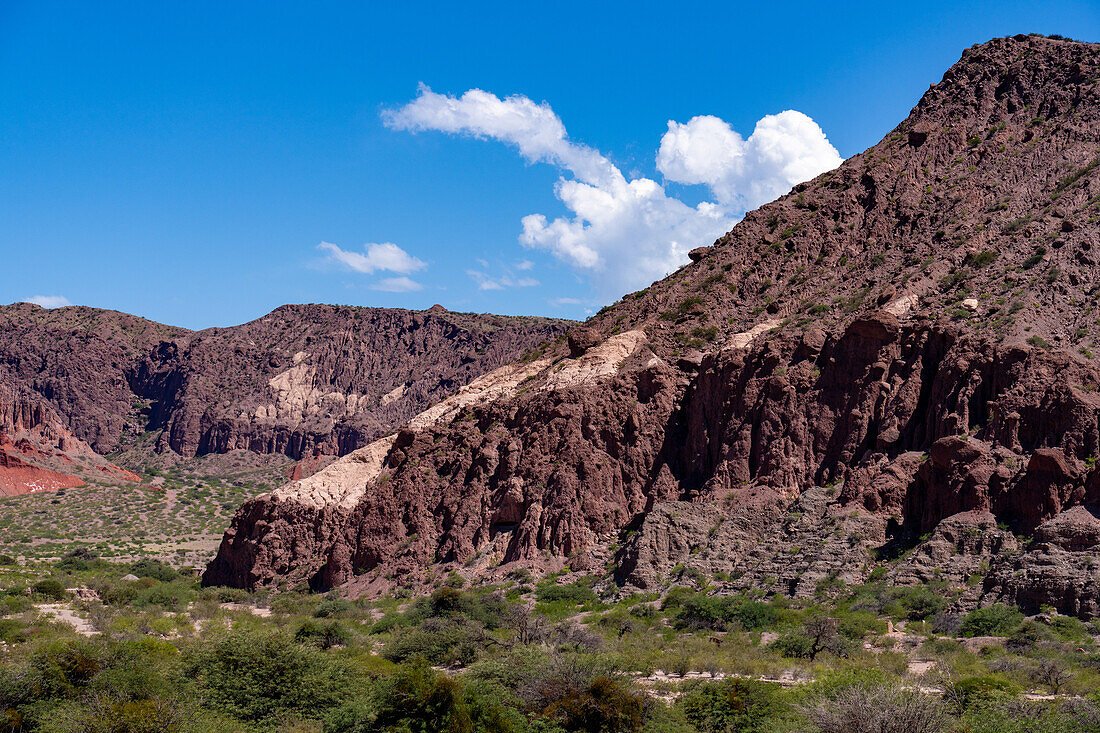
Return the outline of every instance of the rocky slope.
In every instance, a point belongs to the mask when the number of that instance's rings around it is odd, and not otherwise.
[[[286,305],[255,321],[234,327],[191,332],[120,313],[80,307],[47,310],[23,303],[0,308],[0,383],[36,398],[70,433],[102,454],[121,450],[152,433],[155,449],[189,456],[243,449],[261,453],[282,453],[294,458],[344,454],[362,446],[480,375],[518,357],[565,331],[568,321],[452,313],[438,306],[425,312],[317,305]]]
[[[0,383],[0,497],[81,486],[89,480],[120,482],[133,482],[141,480],[138,476],[110,463],[97,454],[84,442],[72,435],[62,424],[60,418],[35,394],[18,391]]]
[[[609,572],[620,584],[654,589],[677,576],[795,594],[811,594],[837,581],[862,582],[879,565],[901,584],[942,577],[964,591],[963,604],[1005,599],[1087,616],[1100,614],[1100,416],[1097,301],[1100,290],[1100,45],[1018,35],[973,47],[922,97],[907,119],[874,147],[745,217],[726,237],[692,253],[693,264],[610,307],[518,375],[496,372],[501,388],[451,412],[428,416],[330,467],[321,484],[296,483],[242,506],[205,581],[253,586],[288,578],[359,593],[430,582],[452,566],[467,574],[502,575],[511,563]]]

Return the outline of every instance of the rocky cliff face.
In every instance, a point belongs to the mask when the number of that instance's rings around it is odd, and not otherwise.
[[[139,477],[110,463],[97,454],[85,443],[71,434],[58,417],[37,395],[15,390],[0,383],[0,497],[80,486],[88,480],[139,481]]]
[[[282,453],[294,458],[343,454],[359,448],[480,375],[518,357],[561,334],[569,323],[547,319],[451,313],[438,306],[425,312],[316,305],[284,306],[253,322],[233,327],[190,332],[116,312],[77,307],[47,311],[25,303],[0,308],[0,382],[37,395],[71,433],[101,453],[118,450],[145,433],[158,433],[156,448],[189,456],[243,449],[264,453]]]
[[[386,439],[333,465],[321,484],[296,483],[242,506],[205,581],[255,586],[286,577],[362,592],[426,583],[453,566],[494,577],[518,561],[539,568],[609,569],[620,584],[654,589],[680,575],[803,595],[838,579],[859,583],[885,558],[903,557],[884,566],[897,582],[921,582],[937,567],[965,590],[967,604],[1003,598],[1089,616],[1100,611],[1100,549],[1090,528],[1100,503],[1097,297],[1100,293],[1100,46],[1020,35],[970,48],[895,130],[869,150],[751,214],[713,246],[692,251],[692,264],[601,312],[568,340],[525,367],[522,382],[496,372],[501,387],[451,411],[416,420]]]

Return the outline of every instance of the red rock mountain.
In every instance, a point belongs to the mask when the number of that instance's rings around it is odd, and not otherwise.
[[[94,452],[87,444],[72,435],[53,411],[37,395],[18,391],[0,383],[0,497],[81,486],[89,480],[132,482],[141,480],[137,475],[113,465]]]
[[[1041,603],[1084,616],[1100,615],[1100,311],[1100,45],[1021,35],[973,47],[925,94],[903,122],[872,148],[752,213],[712,246],[693,251],[691,265],[606,309],[539,358],[506,366],[319,473],[241,506],[204,580],[250,587],[286,579],[361,593],[432,582],[448,569],[494,577],[516,564],[609,571],[620,585],[657,589],[675,577],[705,579],[730,592],[747,587],[802,596],[837,581],[863,582],[883,557],[903,556],[883,567],[898,584],[943,577],[965,589],[965,605],[1007,599],[1036,610]]]
[[[172,450],[185,456],[242,449],[290,456],[341,455],[367,443],[483,373],[515,359],[563,333],[570,321],[452,313],[438,306],[426,312],[318,305],[287,305],[245,325],[191,332],[121,313],[82,307],[48,310],[22,303],[0,308],[0,385],[27,399],[35,415],[48,415],[49,428],[105,454],[130,446],[144,438],[158,451]]]

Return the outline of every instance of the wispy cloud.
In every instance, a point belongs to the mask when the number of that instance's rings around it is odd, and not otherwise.
[[[406,276],[385,278],[368,286],[372,289],[385,292],[399,293],[419,291],[423,289],[423,285],[413,280]]]
[[[50,309],[72,305],[72,304],[66,297],[59,295],[35,295],[29,298],[26,298],[24,302],[32,303],[40,306],[44,308]]]
[[[478,290],[502,290],[507,288],[528,287],[533,287],[539,285],[539,281],[530,277],[523,277],[517,278],[508,273],[495,277],[491,276],[486,272],[470,269],[465,272],[478,284]]]
[[[364,252],[347,251],[330,242],[322,242],[316,246],[320,250],[327,253],[327,259],[353,271],[371,275],[377,271],[387,271],[405,274],[421,270],[428,264],[412,256],[392,242],[364,244]]]

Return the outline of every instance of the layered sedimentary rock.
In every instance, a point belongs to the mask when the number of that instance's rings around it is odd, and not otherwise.
[[[369,593],[394,583],[420,585],[452,567],[493,576],[516,562],[538,567],[606,568],[620,584],[659,589],[676,574],[697,573],[732,589],[751,587],[800,595],[837,581],[860,582],[880,563],[912,550],[887,568],[896,582],[921,582],[956,554],[964,558],[948,581],[967,586],[967,603],[1006,598],[1091,616],[1100,608],[1097,551],[1085,526],[1100,502],[1100,414],[1097,317],[1100,178],[1100,46],[1021,35],[973,47],[922,98],[906,120],[874,147],[752,213],[711,247],[693,251],[690,265],[601,312],[540,360],[521,383],[395,432],[328,494],[296,483],[242,506],[206,576],[206,582],[256,586],[285,578]],[[1032,536],[1037,544],[1023,553],[1010,553]]]

